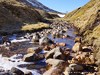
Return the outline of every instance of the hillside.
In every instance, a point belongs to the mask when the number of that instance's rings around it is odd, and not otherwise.
[[[27,5],[22,2],[20,2],[16,0],[0,0],[0,33],[7,33],[18,32],[22,31],[22,29],[21,31],[22,27],[28,24],[32,24],[37,23],[38,26],[38,22],[43,22],[47,21],[45,19],[49,18],[52,19],[59,16],[55,15],[57,14],[53,14],[53,15],[46,12],[42,10],[31,7]]]
[[[81,35],[83,33],[85,39],[84,42],[88,42],[86,43],[91,44],[93,43],[89,41],[89,42],[86,41],[89,40],[90,40],[99,38],[100,32],[99,34],[100,22],[100,1],[98,0],[91,0],[91,1],[86,4],[86,5],[75,10],[67,14],[66,13],[65,19],[68,19],[66,20],[72,23],[74,23],[74,24],[79,30]],[[90,39],[89,37],[90,35]]]
[[[39,0],[16,0],[18,1],[28,5],[29,6],[37,8],[43,10],[47,12],[60,13],[62,12],[59,12],[50,8],[49,8],[41,3],[40,4]]]
[[[100,0],[92,0],[85,5],[84,6],[77,9],[67,14],[66,13],[65,19],[70,22],[74,24],[79,30],[81,35],[83,36],[83,40],[85,40],[83,42],[88,45],[93,45],[97,54],[94,54],[97,56],[95,57],[99,59],[100,59],[100,58],[98,58],[98,53],[100,50]],[[100,61],[99,62],[100,64]]]

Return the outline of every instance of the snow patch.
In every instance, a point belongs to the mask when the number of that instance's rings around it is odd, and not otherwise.
[[[13,43],[14,42],[20,42],[29,41],[31,39],[21,39],[17,40],[19,39],[15,39],[10,41]]]
[[[7,70],[11,70],[12,66],[13,67],[17,68],[25,73],[30,72],[34,75],[40,75],[42,74],[38,73],[38,71],[34,69],[35,70],[29,70],[25,68],[21,68],[17,66],[23,64],[32,64],[34,62],[24,62],[20,60],[18,63],[18,60],[20,59],[14,59],[17,58],[17,55],[15,55],[9,58],[5,57],[2,57],[2,55],[0,55],[0,65],[2,68],[2,69],[6,71]],[[18,55],[18,58],[21,56],[23,55]],[[16,61],[14,62],[11,61]],[[10,62],[9,60],[10,58]]]
[[[64,17],[66,15],[64,14],[58,14],[59,17]]]

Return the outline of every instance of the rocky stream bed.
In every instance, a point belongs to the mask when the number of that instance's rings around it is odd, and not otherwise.
[[[0,75],[96,75],[98,71],[98,67],[95,62],[97,62],[96,61],[93,55],[93,50],[92,46],[84,46],[82,43],[81,37],[76,35],[75,32],[75,28],[71,25],[66,22],[62,21],[59,21],[59,22],[50,24],[51,29],[45,29],[42,31],[31,33],[25,33],[24,35],[18,36],[18,34],[14,35],[10,37],[12,44],[7,46],[3,44],[0,45]]]

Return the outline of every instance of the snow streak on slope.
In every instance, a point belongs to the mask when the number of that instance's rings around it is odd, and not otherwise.
[[[31,6],[44,10],[48,12],[52,12],[61,13],[59,12],[58,12],[45,6],[41,3],[36,0],[26,0]]]

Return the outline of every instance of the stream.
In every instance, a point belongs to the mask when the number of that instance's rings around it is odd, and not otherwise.
[[[35,70],[29,70],[24,67],[25,68],[21,68],[17,66],[23,64],[31,64],[35,62],[29,62],[31,63],[27,62],[23,62],[22,60],[22,56],[23,58],[22,54],[16,54],[10,57],[11,58],[4,57],[3,58],[1,53],[0,58],[0,63],[1,61],[0,66],[1,67],[2,66],[4,70],[11,70],[12,67],[16,67],[22,71],[24,72],[24,73],[29,71],[30,72],[34,75],[40,75],[40,72],[39,74],[38,70],[33,69]],[[66,38],[54,38],[56,39],[52,38],[51,34],[48,35],[48,39],[49,38],[55,42],[56,43],[66,43],[66,47],[68,48],[72,48],[72,47],[74,44],[74,39],[76,36],[74,33],[74,29],[72,28],[68,30],[66,31],[68,32],[63,33],[68,35],[71,37],[69,38],[70,37]],[[14,43],[19,42],[20,43],[21,42],[25,42],[23,43],[27,42],[27,45],[30,44],[31,42],[31,46],[33,46],[34,48],[33,42],[32,44],[31,41],[29,40],[31,39],[27,39],[22,36],[18,37],[17,38],[17,34],[13,34],[15,35],[10,35],[9,38],[13,44]],[[12,61],[8,61],[8,59],[12,60]],[[45,58],[44,60],[41,60],[45,62]],[[1,36],[0,39],[1,40],[2,40]],[[15,62],[12,62],[13,60]]]

